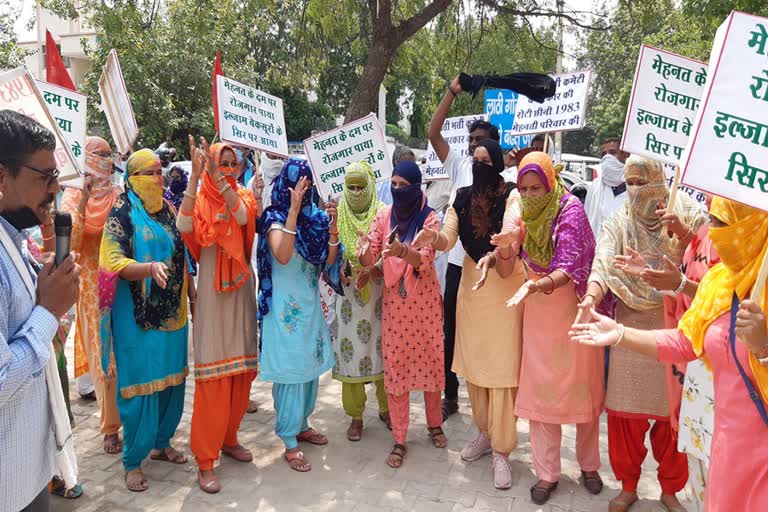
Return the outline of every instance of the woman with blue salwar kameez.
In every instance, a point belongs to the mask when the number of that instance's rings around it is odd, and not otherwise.
[[[99,257],[99,307],[101,315],[102,370],[108,379],[117,379],[117,404],[124,431],[123,461],[127,488],[132,491],[144,491],[149,487],[139,467],[148,454],[153,459],[182,464],[187,461],[186,457],[171,447],[170,443],[181,418],[184,404],[185,380],[188,373],[187,352],[187,274],[184,244],[177,229],[174,209],[163,199],[161,167],[158,159],[151,150],[143,149],[128,158],[126,190],[117,200],[106,221]]]
[[[285,458],[292,469],[302,472],[310,471],[311,467],[298,447],[300,440],[321,446],[328,442],[326,437],[308,426],[308,418],[314,409],[318,390],[319,377],[334,366],[334,358],[329,330],[321,309],[319,282],[322,274],[336,292],[341,293],[340,270],[343,251],[339,241],[335,203],[327,203],[325,213],[311,202],[312,172],[306,160],[292,158],[286,162],[272,189],[271,204],[263,213],[258,246],[259,316],[262,331],[260,359],[261,379],[273,382],[272,392],[276,414],[275,432],[285,445]]]

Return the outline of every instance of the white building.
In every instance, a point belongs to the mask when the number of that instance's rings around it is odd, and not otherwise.
[[[96,33],[87,23],[85,19],[79,18],[72,20],[65,20],[40,7],[38,2],[31,0],[25,0],[17,28],[19,46],[32,52],[25,60],[26,67],[35,78],[45,80],[45,63],[46,29],[51,32],[67,69],[75,84],[78,89],[90,64],[82,48],[81,41],[85,38],[90,45],[95,44]],[[24,26],[28,22],[33,14],[36,20],[31,30],[27,30]]]

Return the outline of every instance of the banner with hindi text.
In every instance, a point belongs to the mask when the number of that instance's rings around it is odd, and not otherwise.
[[[60,184],[78,188],[82,186],[81,171],[73,154],[69,144],[59,128],[58,123],[48,108],[43,96],[30,73],[23,66],[0,75],[0,110],[5,109],[11,110],[27,116],[35,120],[53,133],[56,139],[56,148],[54,152],[57,168],[60,173],[58,180]]]
[[[217,75],[217,92],[220,134],[221,141],[235,145],[244,146],[261,151],[265,151],[285,158],[289,156],[283,109],[283,101],[279,98],[221,75]]]
[[[644,45],[640,49],[629,107],[627,113],[621,146],[624,151],[640,155],[672,165],[677,165],[687,144],[707,78],[708,66],[704,63],[663,50]]]
[[[98,83],[98,87],[103,109],[109,125],[111,134],[118,151],[124,155],[133,151],[133,147],[138,137],[138,128],[131,102],[123,77],[118,57],[116,50],[112,49],[109,54]]]
[[[329,196],[336,198],[340,196],[343,190],[345,167],[350,163],[365,160],[372,166],[377,182],[390,179],[392,174],[391,155],[388,154],[384,132],[374,113],[363,118],[309,138],[304,141],[304,150],[313,172],[315,186],[324,200]]]
[[[35,81],[38,87],[65,140],[68,144],[81,172],[85,171],[85,152],[87,100],[86,96],[57,85],[41,81]]]
[[[500,141],[502,149],[522,149],[528,147],[533,138],[533,134],[521,135],[514,135],[513,130],[515,115],[515,111],[519,95],[515,91],[495,89],[487,89],[485,92],[485,105],[484,109],[490,123],[497,127],[499,131]]]
[[[681,158],[681,182],[695,188],[768,211],[768,18],[733,11],[718,29],[710,58],[710,74],[701,99],[701,106],[691,129],[691,138]]]
[[[463,116],[448,118],[444,121],[441,131],[443,137],[450,147],[450,151],[456,151],[464,157],[468,156],[468,144],[469,128],[473,122],[480,120],[488,120],[488,116],[483,114]],[[444,169],[443,164],[438,157],[431,144],[429,142],[426,154],[426,166],[423,172],[423,181],[432,181],[449,179],[449,177]]]

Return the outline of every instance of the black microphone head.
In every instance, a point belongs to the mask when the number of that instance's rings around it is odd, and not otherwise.
[[[55,232],[56,236],[70,236],[72,227],[72,222],[71,215],[66,212],[57,212],[55,215],[54,222]]]

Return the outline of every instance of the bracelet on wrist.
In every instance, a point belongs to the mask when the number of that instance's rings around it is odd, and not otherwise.
[[[625,327],[623,324],[619,324],[618,323],[617,328],[619,332],[619,337],[617,341],[611,346],[617,346],[623,340],[625,333]]]
[[[546,275],[541,279],[547,278],[551,281],[552,287],[547,293],[547,291],[543,291],[544,294],[547,295],[551,295],[555,290],[555,283],[553,278],[552,278],[550,274]]]
[[[292,235],[297,235],[297,231],[291,230],[287,228],[284,226],[283,226],[279,229],[283,232]]]
[[[681,272],[681,280],[680,284],[676,290],[674,290],[674,294],[676,295],[681,293],[684,289],[687,283],[687,278],[684,273],[683,275]]]
[[[329,239],[328,245],[332,247],[336,247],[340,245],[341,242],[338,240],[335,242],[331,242]]]
[[[454,97],[455,99],[458,95],[458,93],[457,92],[453,90],[453,88],[449,85],[447,88],[447,89]]]
[[[183,196],[190,199],[195,200],[196,198],[196,194],[191,193],[187,191],[184,191]]]
[[[52,235],[47,237],[46,236],[42,236],[42,240],[44,241],[48,241],[53,239],[55,238],[55,234]]]

